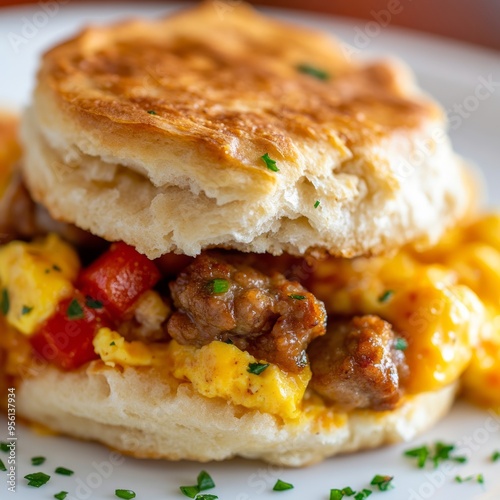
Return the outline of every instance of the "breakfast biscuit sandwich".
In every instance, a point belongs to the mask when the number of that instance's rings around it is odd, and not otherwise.
[[[31,105],[21,120],[23,152],[17,186],[30,198],[24,215],[34,221],[32,231],[19,231],[18,237],[0,247],[1,324],[0,339],[4,373],[17,385],[18,414],[65,434],[97,441],[138,457],[208,461],[240,456],[291,466],[309,464],[334,454],[410,439],[445,415],[454,398],[460,377],[469,365],[486,314],[483,302],[450,268],[418,260],[408,245],[427,247],[467,217],[477,198],[469,175],[449,144],[443,110],[418,89],[408,69],[393,61],[362,62],[350,59],[331,37],[268,19],[242,4],[221,15],[210,1],[159,21],[132,20],[105,27],[92,27],[46,53],[42,58]]]

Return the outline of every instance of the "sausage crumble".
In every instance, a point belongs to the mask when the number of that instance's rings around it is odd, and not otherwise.
[[[391,325],[377,316],[368,315],[354,318],[350,321],[334,322],[330,324],[326,335],[312,343],[308,350],[313,374],[310,387],[327,400],[347,410],[358,408],[368,408],[381,411],[395,409],[401,395],[401,386],[408,374],[408,368],[403,351],[396,349],[396,337]]]
[[[234,343],[237,347],[250,353],[258,359],[276,364],[286,371],[297,372],[307,365],[306,349],[313,339],[324,334],[326,330],[326,316],[324,305],[298,283],[286,280],[279,272],[268,276],[234,257],[215,253],[205,253],[198,257],[169,285],[176,310],[167,325],[169,335],[179,343],[194,345],[200,347],[216,340]],[[222,291],[216,291],[213,283],[223,284]]]

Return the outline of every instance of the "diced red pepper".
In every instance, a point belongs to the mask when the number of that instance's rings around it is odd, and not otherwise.
[[[117,319],[122,318],[142,294],[156,285],[160,279],[161,275],[156,264],[127,244],[120,242],[112,245],[109,250],[102,255],[80,274],[78,285],[82,292],[101,302],[111,315]]]
[[[87,306],[83,297],[65,299],[60,303],[55,314],[46,321],[39,331],[30,338],[31,345],[42,358],[64,370],[73,370],[88,362],[98,358],[92,343],[99,328],[110,325],[105,315],[104,309],[92,309]]]

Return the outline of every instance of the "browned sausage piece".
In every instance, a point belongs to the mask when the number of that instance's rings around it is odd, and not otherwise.
[[[357,408],[369,408],[375,410],[389,410],[395,407],[401,395],[401,385],[407,375],[408,369],[405,360],[404,351],[395,349],[396,339],[392,326],[377,316],[367,315],[347,321],[331,323],[325,336],[313,342],[308,350],[313,375],[310,386],[324,398],[346,410]]]
[[[177,310],[169,320],[168,333],[181,344],[202,346],[216,340],[231,342],[241,349],[249,352],[260,360],[275,363],[285,370],[292,372],[300,371],[307,363],[306,348],[313,339],[325,333],[326,316],[323,304],[298,283],[288,281],[279,273],[268,276],[229,254],[205,253],[195,259],[170,285],[172,296]]]

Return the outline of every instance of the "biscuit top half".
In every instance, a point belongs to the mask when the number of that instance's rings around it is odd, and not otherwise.
[[[117,182],[120,175],[132,175],[137,185],[147,183],[148,194],[135,210],[150,218],[173,218],[170,210],[150,212],[156,198],[177,190],[185,191],[186,210],[203,200],[197,213],[209,211],[214,218],[225,217],[223,210],[244,210],[246,217],[229,216],[222,230],[197,236],[180,236],[183,229],[166,222],[161,227],[144,219],[140,222],[161,233],[149,247],[139,236],[110,230],[105,223],[90,223],[95,214],[70,220],[107,238],[128,240],[150,256],[172,251],[194,254],[209,246],[223,246],[242,250],[302,253],[315,246],[340,256],[374,252],[428,235],[430,221],[440,217],[445,210],[452,214],[437,228],[436,234],[460,215],[460,199],[464,199],[463,186],[434,186],[436,199],[430,200],[425,220],[413,216],[409,194],[413,190],[425,195],[421,177],[439,150],[445,156],[442,176],[457,168],[445,139],[439,142],[433,134],[443,136],[444,117],[440,107],[419,92],[409,71],[396,62],[384,61],[364,64],[353,59],[350,48],[325,35],[269,19],[244,4],[207,3],[157,21],[132,20],[105,27],[91,27],[44,55],[39,73],[30,126],[57,161],[72,167],[73,180],[57,179],[67,190],[75,179],[87,186],[93,200],[100,181]],[[428,157],[413,168],[414,188],[402,187],[401,167],[414,149],[417,139],[430,142]],[[68,218],[71,203],[53,202],[43,187],[32,186],[35,195],[59,218]],[[400,212],[396,226],[404,230],[399,237],[391,237],[387,219]],[[292,238],[293,225],[308,236]],[[453,190],[454,203],[445,191]],[[375,220],[374,228],[363,227]]]

